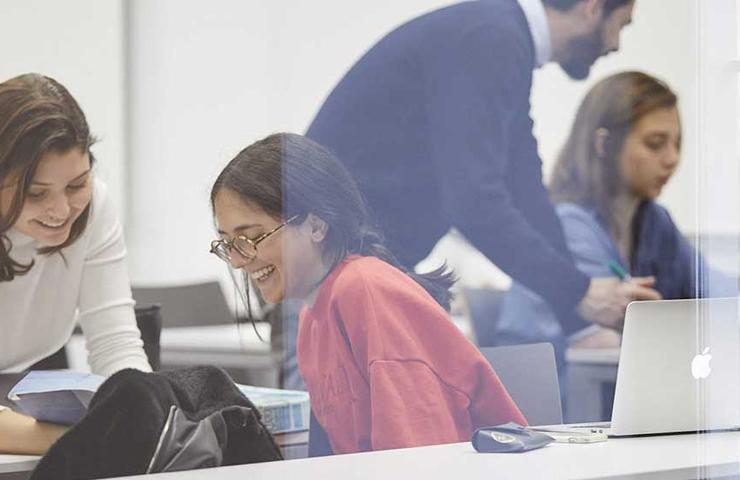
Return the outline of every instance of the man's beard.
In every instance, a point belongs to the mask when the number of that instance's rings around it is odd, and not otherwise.
[[[564,61],[560,62],[560,66],[566,73],[570,77],[575,80],[582,80],[587,78],[593,65],[603,52],[603,26],[601,26],[590,34],[585,35],[571,39],[567,47],[569,54],[569,58]]]

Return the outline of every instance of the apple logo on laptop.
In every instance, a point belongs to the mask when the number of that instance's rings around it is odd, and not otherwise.
[[[706,378],[710,375],[711,371],[710,362],[712,356],[709,352],[709,346],[700,354],[696,354],[691,363],[691,368],[692,376],[696,379],[702,379]]]

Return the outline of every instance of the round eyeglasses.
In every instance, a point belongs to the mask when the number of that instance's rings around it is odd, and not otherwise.
[[[300,215],[295,215],[285,221],[270,231],[253,238],[249,238],[244,235],[238,235],[231,240],[221,239],[212,241],[210,247],[210,252],[226,262],[231,262],[231,249],[235,250],[242,257],[247,260],[253,260],[257,255],[257,245],[290,223],[297,219]]]

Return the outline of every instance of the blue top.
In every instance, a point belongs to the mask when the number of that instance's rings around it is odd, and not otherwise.
[[[667,210],[656,203],[648,201],[640,205],[634,219],[636,240],[631,265],[626,265],[604,220],[594,209],[571,203],[558,204],[556,210],[562,221],[567,243],[580,270],[590,277],[605,277],[614,276],[609,267],[610,260],[616,262],[633,276],[646,276],[653,275],[657,278],[655,288],[666,299],[692,298],[714,296],[733,296],[737,294],[737,284],[724,275],[708,268],[702,258],[688,242],[673,222]],[[515,281],[505,299],[496,333],[516,341],[553,341],[556,345],[563,335],[560,326],[547,304],[537,295]],[[695,274],[695,264],[700,266],[699,283]]]
[[[563,231],[542,179],[542,168],[530,114],[530,92],[535,61],[535,47],[527,19],[517,0],[484,0],[458,3],[415,18],[386,35],[349,69],[324,103],[307,132],[307,136],[332,150],[350,171],[378,219],[390,249],[406,266],[412,266],[428,255],[437,241],[453,227],[505,272],[546,299],[569,332],[586,325],[574,315],[574,308],[584,296],[590,280],[575,267],[566,245]]]

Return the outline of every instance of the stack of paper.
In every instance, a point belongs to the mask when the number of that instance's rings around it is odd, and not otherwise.
[[[263,422],[272,434],[286,459],[299,458],[305,458],[308,454],[308,448],[310,417],[310,404],[308,392],[275,389],[242,385],[237,385],[242,392],[252,401],[261,413]]]
[[[42,421],[66,425],[70,425],[76,422],[84,416],[90,401],[98,387],[104,382],[105,378],[94,374],[69,371],[32,371],[13,387],[7,397],[16,404],[20,412]]]

